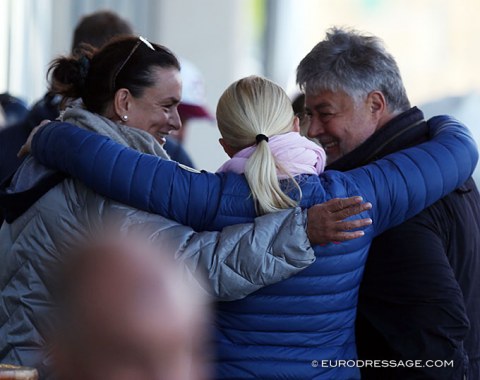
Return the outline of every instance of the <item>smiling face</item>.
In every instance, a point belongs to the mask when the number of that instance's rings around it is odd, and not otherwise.
[[[180,73],[176,68],[166,68],[156,67],[151,70],[155,85],[145,88],[141,96],[136,98],[128,93],[129,104],[127,109],[121,115],[128,115],[128,120],[124,122],[129,126],[143,130],[151,134],[161,144],[165,143],[165,137],[173,131],[179,130],[182,124],[178,112],[177,108],[181,98],[182,88]]]
[[[343,91],[332,91],[326,90],[313,94],[306,93],[306,112],[310,117],[308,132],[309,137],[318,139],[326,151],[327,157],[327,163],[330,164],[356,148],[372,135],[379,127],[378,120],[372,112],[372,100],[369,95],[364,99],[358,99],[357,101]]]

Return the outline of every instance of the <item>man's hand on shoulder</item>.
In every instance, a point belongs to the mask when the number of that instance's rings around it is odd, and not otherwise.
[[[312,244],[325,244],[331,242],[338,242],[352,240],[364,236],[364,231],[358,229],[372,225],[372,220],[368,218],[345,221],[349,217],[359,214],[372,208],[372,204],[368,202],[364,202],[361,196],[347,198],[335,198],[321,204],[315,205],[308,209],[307,228],[307,234]]]

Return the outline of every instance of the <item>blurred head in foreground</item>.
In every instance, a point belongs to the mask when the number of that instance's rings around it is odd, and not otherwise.
[[[145,244],[140,244],[136,241],[116,238],[93,242],[78,250],[64,272],[65,281],[58,295],[60,322],[54,341],[54,370],[60,379],[78,380],[166,379],[173,380],[190,380],[205,379],[207,370],[204,358],[206,350],[206,316],[205,303],[198,299],[198,292],[190,288],[182,279],[180,271],[174,263],[166,257]]]

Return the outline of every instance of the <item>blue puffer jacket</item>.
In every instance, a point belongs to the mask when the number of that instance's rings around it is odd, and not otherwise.
[[[319,176],[301,176],[299,180],[303,193],[302,206],[306,207],[332,198],[359,195],[374,205],[371,211],[358,217],[372,217],[373,224],[362,238],[340,244],[332,243],[322,247],[316,247],[316,262],[298,275],[272,286],[267,287],[240,301],[218,304],[215,323],[218,354],[217,379],[355,379],[360,377],[354,362],[356,355],[354,336],[354,325],[358,291],[368,250],[373,237],[411,217],[464,182],[472,173],[478,157],[475,145],[467,130],[457,122],[447,117],[438,117],[429,121],[432,137],[430,142],[394,154],[367,166],[344,173],[331,171]],[[133,206],[171,218],[199,229],[217,229],[229,224],[250,221],[256,216],[244,176],[229,174],[194,173],[171,162],[139,153],[114,143],[106,137],[92,134],[65,124],[53,124],[41,131],[34,139],[33,153],[43,163],[78,177],[97,192]]]

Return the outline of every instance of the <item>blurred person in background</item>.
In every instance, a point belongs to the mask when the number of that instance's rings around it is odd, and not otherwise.
[[[16,156],[20,148],[26,141],[33,128],[28,122],[28,115],[27,119],[13,125],[8,126],[8,128],[0,128],[0,185],[9,180],[20,165],[23,159]],[[2,213],[0,211],[0,225],[4,219]],[[6,120],[4,119],[5,125],[6,127]]]
[[[184,380],[205,380],[211,378],[207,366],[207,360],[210,355],[208,322],[210,318],[206,296],[184,279],[182,271],[169,252],[161,252],[139,234],[125,234],[120,231],[109,231],[106,236],[88,239],[73,253],[64,253],[69,259],[62,265],[63,269],[54,298],[57,306],[55,330],[51,344],[53,371],[57,380],[149,380],[153,379]]]
[[[6,121],[4,111],[2,106],[0,104],[0,130],[6,126]]]
[[[28,111],[27,105],[24,101],[19,98],[15,97],[8,93],[0,94],[0,105],[3,109],[5,118],[5,126],[8,127],[17,124],[21,122],[27,117]]]
[[[0,103],[8,105],[11,115],[8,125],[12,127],[7,131],[0,131],[0,184],[4,183],[9,180],[24,159],[17,157],[17,152],[27,139],[33,128],[38,125],[44,120],[55,120],[59,115],[61,98],[47,91],[44,97],[34,104],[29,111],[22,101],[7,94],[0,95]],[[81,18],[75,28],[72,40],[72,54],[76,51],[83,42],[98,48],[105,44],[112,37],[125,34],[129,35],[133,34],[133,30],[129,23],[111,11],[98,11]],[[3,218],[0,212],[0,225]]]
[[[182,98],[178,108],[179,115],[182,123],[182,128],[174,132],[168,137],[164,148],[173,160],[193,168],[195,167],[192,160],[183,147],[190,124],[201,119],[212,122],[215,120],[208,109],[206,102],[204,78],[198,68],[191,62],[185,59],[180,59],[181,66],[182,88]]]
[[[361,368],[363,379],[402,379],[421,378],[444,379],[480,379],[480,197],[474,182],[470,177],[452,192],[413,218],[375,238],[371,247],[360,292],[356,330],[359,359],[416,360],[454,360],[454,366],[433,367]],[[332,28],[325,37],[302,61],[297,70],[297,82],[306,93],[306,114],[309,126],[308,135],[319,140],[327,152],[328,169],[346,172],[408,147],[417,146],[429,139],[429,127],[421,110],[410,105],[397,64],[379,38],[352,30]]]
[[[82,44],[88,44],[95,48],[100,48],[114,37],[125,35],[133,35],[133,29],[129,22],[110,10],[102,10],[83,16],[76,25],[72,39],[71,51],[73,56],[81,51]],[[48,91],[43,98],[33,105],[30,114],[32,128],[38,125],[44,120],[54,120],[59,116],[61,103],[61,97]]]
[[[18,150],[25,142],[31,132],[31,128],[24,122],[7,127],[5,118],[3,118],[3,113],[0,105],[0,185],[8,181],[24,159],[17,157]],[[0,226],[4,219],[2,211],[0,209]],[[2,121],[4,122],[2,127]]]
[[[200,272],[205,272],[204,290],[220,300],[239,299],[260,288],[289,277],[307,267],[316,259],[305,231],[308,216],[308,232],[313,244],[362,236],[359,232],[348,232],[351,222],[339,223],[342,219],[365,210],[356,199],[334,201],[314,208],[306,213],[297,208],[256,219],[255,224],[244,224],[227,228],[222,233],[212,232],[197,233],[191,229],[159,216],[150,214],[113,202],[86,188],[84,184],[59,172],[47,169],[30,155],[22,164],[12,179],[0,192],[0,204],[7,219],[0,230],[0,291],[0,361],[33,366],[40,370],[40,378],[46,378],[49,370],[48,359],[42,351],[46,334],[51,330],[50,310],[52,305],[50,294],[58,265],[67,258],[63,256],[70,246],[97,230],[114,215],[119,221],[121,230],[138,229],[149,231],[148,237],[157,241],[163,252],[172,252],[177,260],[183,263],[193,279]],[[153,159],[158,156],[169,159],[161,145],[170,131],[181,127],[177,107],[181,98],[180,66],[175,56],[167,49],[138,37],[124,37],[112,41],[99,50],[87,46],[80,55],[57,58],[50,67],[50,90],[77,105],[62,113],[62,118],[145,153]],[[186,216],[189,220],[195,217],[181,202],[175,200],[178,189],[172,184],[154,189],[172,198],[169,210],[175,210],[175,217]],[[150,181],[146,178],[125,176],[113,186],[126,190],[137,182]],[[120,172],[127,174],[128,166],[137,164],[132,161],[124,161]],[[196,196],[195,183],[191,183],[193,200]],[[191,172],[187,169],[175,163],[177,170]],[[85,141],[69,149],[75,149],[89,142]],[[363,226],[360,219],[355,226]],[[105,186],[111,185],[106,177]],[[84,103],[78,108],[79,99]]]
[[[295,94],[292,98],[292,104],[293,110],[296,116],[298,117],[302,114],[304,113],[305,109],[304,110],[305,104],[305,95],[302,93],[298,94]]]
[[[299,117],[300,123],[300,133],[304,136],[305,136],[309,138],[313,141],[317,143],[319,142],[315,139],[308,136],[308,123],[305,122],[306,118],[304,117],[305,111],[305,95],[302,93],[293,96],[292,100],[292,104],[293,110],[296,116]]]
[[[28,114],[28,110],[26,105],[22,100],[6,93],[0,94],[0,184],[9,178],[19,166],[22,160],[17,157],[18,148],[23,145],[32,129],[27,125],[26,119]],[[0,226],[3,220],[2,214],[0,211]]]
[[[180,59],[183,88],[182,99],[178,107],[179,114],[182,122],[183,128],[171,135],[182,143],[185,141],[186,131],[185,126],[191,121],[197,119],[205,119],[213,122],[215,119],[208,109],[206,101],[205,90],[205,85],[203,76],[197,66],[185,59]]]
[[[237,302],[222,302],[217,304],[215,321],[216,379],[244,378],[359,379],[359,369],[335,364],[335,360],[356,360],[354,325],[358,293],[364,266],[371,241],[377,235],[411,217],[465,181],[472,174],[477,158],[475,145],[466,128],[449,117],[439,117],[429,121],[430,141],[414,149],[405,150],[350,172],[328,171],[322,174],[325,155],[320,147],[299,135],[299,120],[294,116],[290,99],[280,87],[263,78],[249,77],[236,82],[225,91],[217,106],[217,119],[222,137],[220,143],[231,158],[216,174],[184,170],[176,163],[129,149],[108,138],[66,123],[52,123],[39,130],[33,139],[33,153],[45,164],[79,177],[95,190],[124,203],[169,217],[192,226],[197,230],[215,230],[233,223],[252,221],[255,216],[298,205],[305,207],[337,197],[360,195],[372,203],[374,208],[351,220],[353,228],[360,217],[370,217],[374,223],[364,230],[364,237],[344,243],[316,246],[316,261],[309,268],[286,280],[260,290]],[[134,178],[126,189],[115,185],[123,182],[125,178]],[[170,193],[157,190],[165,188],[174,190]],[[325,360],[331,365],[318,365]]]

